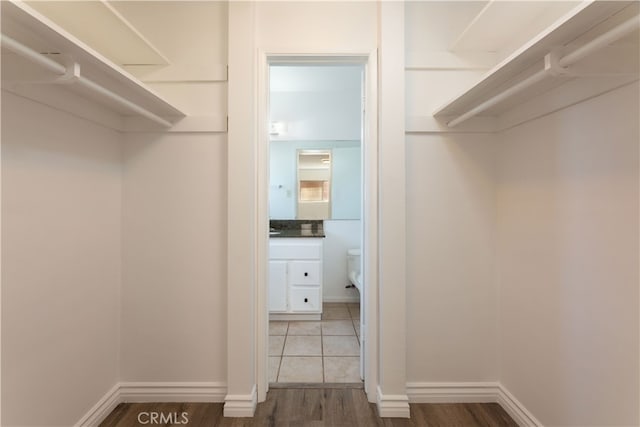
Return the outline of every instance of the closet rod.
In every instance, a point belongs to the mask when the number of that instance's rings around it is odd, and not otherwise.
[[[640,17],[636,15],[596,38],[559,59],[557,65],[563,68],[571,65],[583,58],[596,51],[640,28]],[[486,110],[543,79],[554,72],[554,70],[546,68],[539,71],[522,81],[512,86],[495,96],[489,99],[447,123],[448,127],[453,127]]]
[[[77,84],[98,94],[132,111],[157,123],[165,127],[171,127],[172,123],[147,110],[127,99],[107,89],[82,75],[78,75],[76,81]],[[1,45],[19,55],[24,57],[54,73],[58,74],[62,77],[68,72],[66,67],[51,59],[24,45],[12,38],[2,34],[1,37]]]
[[[591,53],[600,49],[640,28],[640,16],[637,15],[623,22],[609,31],[599,36],[568,54],[562,57],[558,62],[561,67],[565,67],[573,64]]]
[[[1,39],[1,45],[19,55],[24,57],[56,74],[64,75],[66,72],[66,67],[54,61],[48,57],[31,49],[12,38],[2,34]]]

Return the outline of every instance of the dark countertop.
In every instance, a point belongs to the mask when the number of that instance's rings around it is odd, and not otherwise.
[[[291,229],[287,229],[285,230],[279,230],[279,234],[274,234],[270,233],[270,238],[322,238],[326,237],[324,233],[323,228],[315,231],[311,230]]]
[[[321,220],[270,220],[270,234],[270,238],[322,238],[326,237],[324,232],[323,221]],[[274,229],[277,233],[271,233]]]

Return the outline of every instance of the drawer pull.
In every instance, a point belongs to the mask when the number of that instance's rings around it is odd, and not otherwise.
[[[304,275],[306,277],[308,277],[308,272],[305,272]]]
[[[304,298],[304,302],[307,303],[308,302],[308,298]]]

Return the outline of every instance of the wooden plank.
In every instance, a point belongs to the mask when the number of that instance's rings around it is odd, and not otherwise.
[[[144,412],[162,413],[166,416],[180,417],[184,411],[189,421],[187,425],[200,426],[283,426],[360,426],[364,427],[379,426],[400,427],[470,425],[513,427],[518,426],[497,403],[435,404],[411,404],[411,419],[379,418],[374,404],[369,403],[363,390],[350,388],[318,389],[307,389],[290,388],[270,390],[265,402],[259,403],[254,418],[223,418],[222,403],[125,403],[120,405],[101,423],[100,427],[128,427],[139,426],[138,415]],[[180,425],[179,422],[167,425]]]

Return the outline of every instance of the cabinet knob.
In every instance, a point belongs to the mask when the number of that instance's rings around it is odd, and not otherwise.
[[[308,276],[308,272],[305,272],[304,275],[306,278]]]
[[[307,303],[308,302],[308,298],[304,298],[304,302]]]

